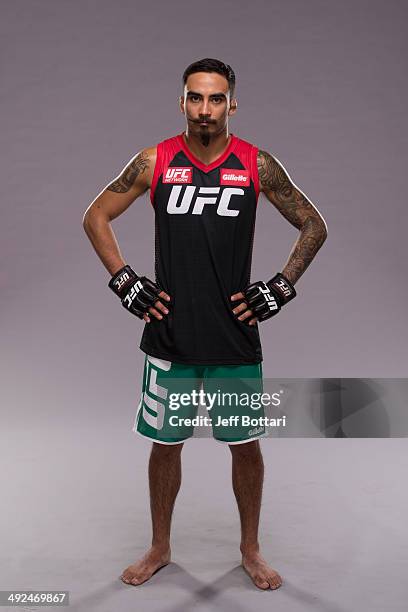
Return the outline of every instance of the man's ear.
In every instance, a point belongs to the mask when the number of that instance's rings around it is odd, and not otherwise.
[[[237,102],[236,98],[233,98],[230,103],[230,108],[228,112],[229,115],[233,115],[237,110],[238,103]]]
[[[179,100],[179,104],[180,110],[183,114],[185,114],[184,107],[184,96],[180,95],[178,99]]]

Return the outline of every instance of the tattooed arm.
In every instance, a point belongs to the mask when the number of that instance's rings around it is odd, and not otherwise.
[[[127,209],[133,201],[145,192],[151,185],[156,157],[156,146],[142,150],[130,161],[116,178],[102,190],[102,191],[88,207],[83,217],[83,226],[86,233],[99,257],[111,275],[115,274],[125,263],[121,253],[110,223]]]
[[[268,199],[291,224],[301,231],[293,247],[282,273],[293,285],[297,281],[309,265],[327,237],[327,227],[325,221],[311,201],[296,187],[283,167],[276,158],[264,151],[259,150],[257,159],[260,185],[260,189]]]

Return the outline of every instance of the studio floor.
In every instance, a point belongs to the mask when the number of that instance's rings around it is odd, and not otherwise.
[[[283,587],[274,591],[259,591],[240,566],[238,515],[230,483],[231,459],[228,448],[207,438],[189,440],[182,451],[183,480],[173,516],[172,562],[139,587],[123,584],[119,578],[123,569],[145,553],[151,539],[147,476],[150,443],[131,431],[120,418],[111,424],[102,418],[97,426],[85,417],[81,422],[40,421],[33,425],[15,423],[1,431],[3,490],[1,530],[1,589],[69,590],[70,610],[107,612],[135,610],[171,612],[219,609],[238,612],[249,610],[349,612],[405,611],[408,599],[407,504],[406,481],[408,453],[405,439],[263,439],[261,444],[265,463],[265,479],[260,528],[261,552],[283,578]]]

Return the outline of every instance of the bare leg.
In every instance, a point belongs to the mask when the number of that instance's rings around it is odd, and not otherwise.
[[[281,586],[282,580],[278,573],[270,567],[260,554],[259,550],[258,533],[264,471],[264,465],[259,440],[255,440],[247,443],[229,445],[232,456],[232,480],[234,493],[237,501],[240,516],[241,528],[241,541],[240,548],[242,555],[242,565],[253,581],[256,586],[262,589],[275,589]]]
[[[143,557],[123,571],[121,579],[128,584],[138,585],[149,579],[155,571],[169,563],[171,559],[170,538],[171,519],[175,501],[181,482],[181,451],[184,443],[173,445],[165,445],[153,442],[149,463],[149,475],[150,503],[152,522],[152,546]]]

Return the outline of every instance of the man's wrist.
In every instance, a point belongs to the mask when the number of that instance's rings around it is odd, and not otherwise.
[[[266,282],[267,285],[278,299],[279,305],[281,307],[291,300],[296,296],[296,291],[292,283],[281,273],[277,273],[276,275]]]
[[[123,259],[120,263],[120,261],[113,265],[108,267],[108,272],[111,276],[112,277],[114,276],[127,265],[125,261],[124,263]]]
[[[122,267],[113,275],[108,284],[108,287],[121,299],[123,299],[127,292],[130,286],[136,282],[140,277],[136,273],[129,265],[126,264]]]

